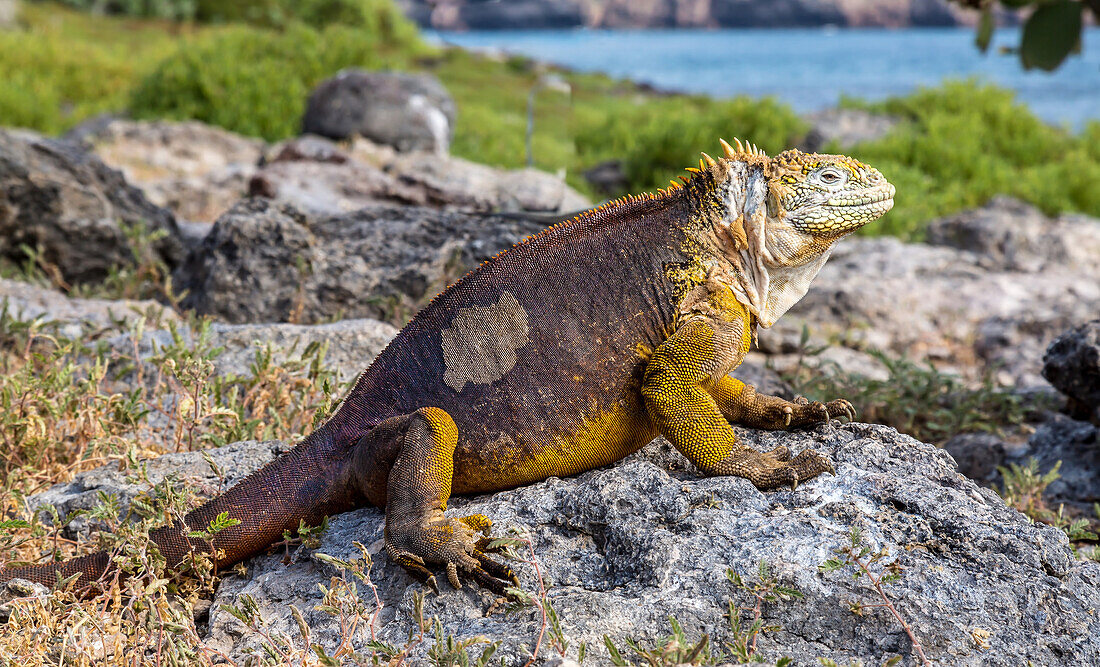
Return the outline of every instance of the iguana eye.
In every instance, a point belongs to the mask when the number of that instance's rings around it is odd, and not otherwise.
[[[826,169],[819,174],[819,179],[824,183],[828,185],[832,185],[836,184],[842,180],[842,174],[838,171],[834,169]]]

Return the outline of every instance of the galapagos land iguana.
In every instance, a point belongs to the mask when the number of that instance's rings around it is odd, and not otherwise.
[[[184,523],[159,528],[150,535],[171,568],[180,565],[191,552],[213,553],[220,568],[262,551],[289,530],[368,503],[385,509],[385,545],[390,558],[419,580],[437,587],[431,567],[442,566],[456,588],[461,574],[500,595],[515,578],[510,568],[487,556],[489,519],[482,514],[452,519],[444,515],[450,494],[493,492],[614,463],[662,434],[705,475],[737,475],[764,489],[797,484],[834,468],[815,450],[794,455],[783,446],[764,453],[738,443],[730,423],[772,430],[855,416],[849,401],[793,402],[762,394],[728,375],[744,359],[758,326],[768,327],[805,293],[838,239],[888,212],[895,190],[878,171],[849,157],[786,151],[771,159],[753,145],[723,143],[724,159],[705,157],[689,176],[654,194],[626,197],[554,226],[493,257],[438,295],[410,321],[360,377],[332,416],[291,450],[185,516]],[[113,568],[107,552],[67,560],[0,570],[0,582],[17,577],[48,584],[80,572],[80,582],[95,581]],[[240,522],[215,534],[212,543],[187,536],[224,512]]]

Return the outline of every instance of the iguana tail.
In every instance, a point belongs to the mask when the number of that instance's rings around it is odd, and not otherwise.
[[[284,531],[297,529],[302,521],[309,525],[319,525],[325,516],[347,511],[363,501],[358,485],[350,483],[350,450],[352,443],[336,444],[328,429],[322,428],[311,434],[294,448],[245,478],[226,492],[188,513],[183,522],[156,529],[150,536],[171,569],[178,568],[192,554],[211,554],[212,545],[217,567],[225,567],[257,553],[282,538]],[[0,583],[19,577],[49,586],[61,579],[80,573],[78,584],[94,582],[113,572],[109,552],[99,552],[65,561],[0,570]],[[216,533],[211,541],[188,536],[189,532],[206,530],[221,512],[240,522]]]

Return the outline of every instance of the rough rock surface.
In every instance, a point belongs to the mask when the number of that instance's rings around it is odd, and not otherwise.
[[[422,151],[400,153],[360,137],[342,146],[320,137],[308,135],[272,146],[268,152],[264,164],[251,181],[250,194],[285,202],[313,215],[330,215],[347,212],[376,203],[407,204],[476,211],[566,213],[588,208],[590,202],[555,176],[535,169],[503,170],[449,156]]]
[[[244,200],[220,218],[211,232],[177,273],[176,283],[190,291],[183,305],[234,323],[285,321],[312,323],[336,317],[371,317],[401,323],[441,289],[478,263],[542,228],[542,223],[499,216],[468,214],[415,207],[371,207],[340,216],[311,220],[291,208],[262,199]]]
[[[140,188],[153,203],[167,208],[186,221],[211,222],[245,194],[265,144],[261,140],[242,136],[201,122],[139,121],[120,119],[106,119],[73,129],[66,137],[81,141],[108,165],[121,171],[127,180]]]
[[[400,180],[424,190],[429,203],[436,205],[450,205],[470,210],[515,212],[520,211],[543,212],[572,212],[588,208],[590,203],[556,176],[534,169],[502,170],[448,156],[436,156],[421,152],[399,156],[386,167]]]
[[[427,203],[424,193],[399,181],[379,168],[355,161],[336,162],[330,159],[320,160],[284,160],[265,164],[251,179],[248,190],[250,196],[266,198],[291,205],[309,215],[320,216],[347,213],[369,205],[382,203],[412,205],[423,205]]]
[[[206,334],[208,346],[222,350],[213,360],[215,372],[221,375],[251,376],[257,352],[266,347],[271,347],[272,363],[283,364],[289,361],[299,361],[310,346],[325,345],[324,363],[327,370],[335,371],[337,383],[352,380],[367,367],[397,333],[397,329],[390,324],[371,319],[349,319],[333,323],[313,325],[279,324],[235,324],[213,323]],[[145,331],[137,344],[137,357],[148,359],[173,343],[173,337],[167,329]],[[132,357],[135,344],[131,334],[121,334],[108,340],[110,347]],[[182,323],[176,330],[186,344],[192,344],[196,334]]]
[[[1026,447],[1017,449],[1005,462],[1025,466],[1032,458],[1037,462],[1039,474],[1047,473],[1060,461],[1059,478],[1050,484],[1043,493],[1043,501],[1055,511],[1061,503],[1076,511],[1071,515],[1095,518],[1094,503],[1100,502],[1100,428],[1089,422],[1075,420],[1062,414],[1050,414],[1048,419],[1039,425],[1028,441]]]
[[[782,629],[762,635],[759,653],[768,660],[790,655],[798,665],[816,664],[819,655],[846,664],[853,658],[874,664],[900,654],[905,665],[917,664],[905,634],[884,609],[868,609],[862,617],[848,611],[847,601],[877,602],[863,581],[844,571],[824,575],[818,568],[857,526],[874,549],[886,548],[903,568],[901,578],[886,588],[935,663],[956,665],[1093,664],[1100,660],[1099,564],[1074,559],[1063,532],[1030,522],[990,492],[957,474],[947,453],[881,426],[853,424],[784,434],[741,430],[743,440],[762,450],[784,443],[795,451],[812,445],[835,461],[838,475],[821,477],[792,490],[761,492],[741,478],[698,478],[663,440],[618,464],[568,479],[553,479],[500,494],[453,499],[451,514],[485,513],[495,520],[495,535],[516,531],[530,537],[573,657],[579,642],[588,644],[588,664],[610,664],[602,639],[606,633],[624,650],[627,635],[649,646],[669,632],[668,615],[675,616],[693,640],[706,631],[716,644],[731,638],[724,615],[729,601],[746,606],[752,601],[726,581],[725,570],[730,567],[752,581],[759,563],[765,562],[783,585],[801,590],[803,598],[763,606],[763,620]],[[332,649],[338,644],[339,622],[321,609],[318,586],[340,573],[312,556],[285,566],[282,553],[247,560],[247,576],[229,575],[219,584],[205,636],[211,646],[237,656],[260,641],[221,607],[245,593],[253,595],[271,630],[300,638],[288,605],[298,606],[311,630],[311,640]],[[372,577],[383,605],[374,628],[377,638],[403,646],[408,636],[413,592],[421,588],[388,559],[382,546],[382,512],[370,507],[334,517],[318,551],[342,558],[356,556],[353,540],[366,545],[375,562]],[[492,596],[469,585],[458,591],[441,581],[442,593],[425,598],[425,615],[439,618],[444,632],[461,639],[480,635],[504,642],[496,654],[508,664],[522,664],[539,631],[537,611],[486,615]],[[119,472],[100,468],[35,499],[77,508],[101,485],[131,497],[138,489],[125,485]],[[235,480],[274,454],[274,443],[240,443],[213,453]],[[153,471],[177,470],[207,490],[218,485],[197,453],[160,458]],[[515,565],[525,588],[536,585],[531,566]],[[359,586],[368,615],[375,607],[371,590]],[[363,622],[352,639],[360,647],[371,635]],[[424,660],[430,637],[412,653],[413,661]]]
[[[6,308],[8,316],[16,320],[27,321],[38,319],[56,325],[60,333],[67,338],[76,339],[91,333],[99,334],[105,331],[126,327],[140,318],[161,326],[166,326],[170,322],[179,322],[178,316],[170,309],[157,302],[149,300],[115,300],[71,298],[56,290],[13,280],[0,279],[0,311]]]
[[[999,197],[982,208],[936,221],[928,236],[938,244],[907,244],[892,238],[855,238],[842,240],[809,291],[772,330],[760,332],[761,347],[768,352],[791,351],[791,341],[797,342],[803,325],[808,325],[817,339],[834,341],[856,349],[877,349],[921,361],[930,360],[942,369],[956,371],[973,380],[988,372],[1001,383],[1019,387],[1046,386],[1040,373],[1042,354],[1050,340],[1068,328],[1096,317],[1100,309],[1100,264],[1095,261],[1094,239],[1100,237],[1100,221],[1078,215],[1049,219],[1023,203]],[[976,229],[989,231],[988,243]]]
[[[440,82],[432,75],[366,71],[349,68],[320,83],[310,95],[302,124],[302,131],[335,139],[345,139],[357,134],[376,142],[395,147],[400,151],[425,150],[441,153],[447,152],[453,132],[456,111],[454,101]]]
[[[1060,392],[1069,397],[1071,413],[1082,418],[1090,418],[1100,423],[1100,320],[1092,320],[1061,335],[1052,342],[1044,354],[1042,375]]]
[[[477,0],[399,0],[399,4],[410,18],[424,26],[442,30],[517,29],[558,29],[584,26],[606,28],[669,28],[766,27],[821,26],[827,25],[896,27],[907,26],[947,26],[973,23],[978,16],[944,0],[744,0],[512,0],[508,2],[484,2]]]
[[[62,517],[77,510],[91,510],[100,503],[100,491],[116,495],[125,509],[135,497],[148,492],[152,485],[160,483],[171,476],[177,485],[190,487],[200,498],[212,496],[227,488],[290,447],[277,441],[245,441],[206,451],[225,476],[222,481],[198,452],[171,453],[144,461],[145,479],[141,478],[137,470],[120,470],[119,464],[112,464],[78,474],[68,483],[55,485],[46,491],[28,498],[28,506],[33,509],[50,505],[55,506]],[[82,515],[68,522],[63,531],[67,538],[86,537],[98,527]]]
[[[178,227],[172,214],[148,201],[140,191],[127,183],[119,172],[108,167],[98,158],[69,143],[45,138],[28,131],[0,129],[0,254],[18,262],[26,260],[21,245],[40,250],[43,262],[56,266],[63,280],[73,283],[97,281],[105,277],[112,267],[131,265],[134,260],[123,225],[143,224],[149,232],[164,231],[163,237],[152,244],[151,251],[171,267],[179,263],[184,252]]]

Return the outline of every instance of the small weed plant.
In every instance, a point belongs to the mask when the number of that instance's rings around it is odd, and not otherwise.
[[[865,579],[878,601],[869,603],[857,598],[848,602],[849,609],[858,616],[863,616],[873,609],[882,608],[888,611],[908,635],[914,652],[922,665],[932,665],[924,653],[922,644],[886,592],[887,585],[900,579],[903,571],[900,563],[897,559],[889,560],[889,552],[884,548],[876,551],[867,545],[862,533],[858,528],[853,528],[849,535],[849,542],[834,550],[835,556],[818,567],[821,573],[827,575],[850,567],[854,579]]]

